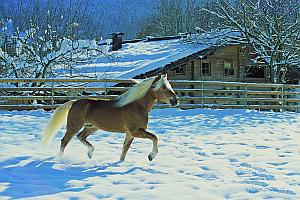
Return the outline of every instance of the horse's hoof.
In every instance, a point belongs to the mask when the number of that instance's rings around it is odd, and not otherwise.
[[[149,154],[148,157],[149,161],[152,161],[153,159],[152,155]]]
[[[88,152],[88,156],[90,160],[91,159],[94,153],[94,149],[90,149]]]
[[[92,153],[88,153],[89,160],[90,159],[91,159],[93,155]]]

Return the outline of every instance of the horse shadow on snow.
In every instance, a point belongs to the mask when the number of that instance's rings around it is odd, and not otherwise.
[[[13,198],[11,199],[27,198],[54,194],[62,192],[79,192],[89,188],[91,185],[86,184],[81,187],[74,187],[70,186],[69,181],[74,180],[81,181],[87,178],[94,177],[107,177],[113,175],[127,175],[139,170],[144,172],[153,174],[164,173],[153,169],[148,169],[141,167],[133,167],[129,168],[125,171],[113,171],[109,168],[118,167],[121,162],[106,163],[108,164],[91,169],[80,167],[71,167],[64,170],[58,169],[54,169],[53,166],[58,163],[51,161],[54,158],[50,158],[43,160],[33,161],[23,166],[17,165],[22,161],[26,160],[31,157],[23,157],[11,158],[0,163],[0,183],[8,183],[7,187],[4,191],[0,192],[0,196],[5,196]]]

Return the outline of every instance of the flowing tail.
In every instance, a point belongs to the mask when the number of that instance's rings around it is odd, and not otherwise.
[[[55,110],[46,128],[43,132],[42,141],[43,145],[47,145],[51,142],[55,135],[61,128],[66,122],[66,121],[68,114],[68,113],[72,106],[75,101],[73,100],[71,100],[60,106]]]

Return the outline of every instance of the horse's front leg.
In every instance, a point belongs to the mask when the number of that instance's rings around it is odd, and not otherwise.
[[[154,134],[147,131],[141,128],[136,131],[132,133],[132,136],[138,138],[146,138],[152,140],[153,144],[152,152],[148,155],[149,162],[150,161],[152,161],[158,152],[158,140],[156,136]]]
[[[129,148],[134,138],[132,137],[130,133],[126,133],[126,135],[123,146],[122,151],[122,153],[120,157],[120,161],[124,161]]]

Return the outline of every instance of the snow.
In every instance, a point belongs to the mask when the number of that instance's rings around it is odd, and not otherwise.
[[[141,42],[124,44],[122,49],[118,51],[114,52],[110,52],[108,57],[103,57],[99,58],[92,63],[87,63],[82,65],[78,65],[76,68],[79,72],[93,76],[97,76],[125,78],[131,78],[135,76],[157,68],[163,67],[167,64],[206,48],[208,46],[202,45],[184,45],[180,39],[174,40],[157,41],[147,42]]]
[[[0,111],[0,199],[129,199],[296,199],[300,199],[300,142],[299,138],[300,118],[300,113],[278,112],[262,112],[246,110],[222,110],[200,109],[189,110],[171,109],[154,109],[150,115],[149,130],[157,134],[159,141],[159,154],[151,163],[146,159],[152,147],[151,141],[135,138],[124,163],[118,162],[123,142],[124,135],[120,133],[112,133],[100,131],[88,139],[95,145],[95,154],[92,159],[88,159],[86,154],[87,150],[75,137],[66,149],[64,157],[58,159],[59,142],[65,130],[61,130],[49,147],[42,147],[40,143],[42,129],[48,122],[51,112],[39,111]]]
[[[145,41],[123,44],[123,46],[120,50],[107,53],[107,55],[99,58],[90,63],[80,64],[75,67],[79,74],[82,74],[104,78],[133,78],[136,76],[152,70],[160,68],[165,66],[180,59],[201,51],[206,49],[215,45],[220,45],[229,44],[241,37],[241,32],[224,29],[224,30],[207,33],[200,35],[196,34],[191,36],[193,38],[185,38],[164,40],[152,41]]]

